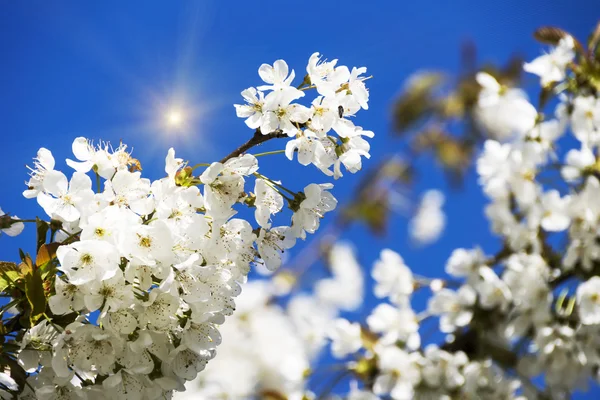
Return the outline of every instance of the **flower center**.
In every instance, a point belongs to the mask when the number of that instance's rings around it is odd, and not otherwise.
[[[152,245],[152,239],[148,236],[144,236],[138,235],[139,239],[139,245],[142,247],[146,248],[150,248]]]
[[[81,255],[80,260],[81,264],[86,265],[88,265],[92,263],[93,261],[93,256],[90,254],[88,253]]]

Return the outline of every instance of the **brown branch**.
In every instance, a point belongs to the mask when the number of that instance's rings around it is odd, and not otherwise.
[[[471,359],[480,359],[488,356],[504,369],[511,369],[516,367],[518,360],[518,355],[513,350],[486,338],[482,333],[472,328],[470,328],[458,334],[453,342],[448,342],[442,345],[441,349],[450,352],[455,352],[462,351]]]
[[[274,131],[268,134],[262,134],[259,127],[255,132],[252,138],[219,161],[220,163],[224,163],[228,160],[232,158],[237,157],[243,154],[253,147],[261,144],[271,139],[278,138],[288,137],[288,135],[279,130]]]

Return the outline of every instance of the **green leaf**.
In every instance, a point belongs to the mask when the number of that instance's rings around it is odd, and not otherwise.
[[[0,292],[4,292],[10,285],[10,282],[3,277],[0,277]]]
[[[22,249],[19,249],[20,260],[25,261],[28,256],[28,255],[25,254]]]
[[[35,264],[40,267],[46,264],[55,258],[57,249],[60,245],[60,243],[54,243],[46,244],[42,244],[38,249],[38,251]]]
[[[14,286],[14,284],[21,276],[19,272],[17,271],[10,271],[6,272],[2,272],[0,275],[0,292],[4,292],[8,288],[12,286]]]
[[[30,274],[35,270],[34,265],[31,259],[30,258],[26,258],[19,266],[21,275],[25,276]]]
[[[37,245],[36,249],[38,252],[40,248],[46,241],[47,232],[49,228],[48,224],[45,222],[36,217],[37,237]]]
[[[14,282],[21,278],[21,275],[19,271],[7,271],[3,273],[3,275],[4,277],[12,282]]]
[[[31,327],[35,326],[36,321],[42,316],[46,309],[47,301],[45,294],[40,270],[36,269],[29,275],[25,276],[25,293],[31,309],[29,318]]]
[[[19,269],[17,264],[13,262],[10,262],[0,261],[0,272],[17,271]]]
[[[396,134],[402,134],[429,116],[437,110],[438,104],[435,93],[444,82],[444,75],[438,72],[424,72],[412,77],[401,95],[395,102],[393,109],[394,130]]]
[[[0,292],[4,291],[10,286],[21,276],[19,271],[19,267],[16,263],[0,261]]]

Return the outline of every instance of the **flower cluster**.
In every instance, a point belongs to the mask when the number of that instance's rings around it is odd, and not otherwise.
[[[219,326],[236,310],[236,300],[252,266],[260,263],[273,272],[280,266],[283,252],[318,229],[324,214],[336,208],[337,201],[330,191],[334,185],[311,183],[298,193],[259,173],[257,156],[237,152],[216,163],[190,166],[169,149],[165,162],[165,177],[154,181],[141,177],[141,166],[123,143],[115,149],[106,144],[93,145],[90,140],[79,136],[71,145],[76,160],[65,160],[74,171],[70,178],[56,168],[51,151],[40,148],[23,196],[36,200],[50,219],[48,223],[38,218],[38,254],[35,262],[22,253],[23,268],[10,270],[5,280],[15,288],[11,310],[19,322],[14,352],[9,354],[26,374],[26,382],[4,385],[9,391],[22,392],[21,397],[42,399],[71,398],[157,399],[170,397],[173,391],[185,390],[184,383],[195,378],[215,356],[221,337]],[[268,134],[274,131],[295,137],[301,160],[315,163],[325,171],[333,165],[338,178],[340,162],[353,172],[361,168],[360,155],[368,157],[368,145],[360,136],[373,136],[347,120],[360,108],[367,108],[368,92],[360,76],[366,69],[349,70],[332,62],[321,64],[312,56],[302,90],[289,86],[294,76],[283,61],[261,66],[258,72],[267,85],[244,91],[245,99],[257,101],[247,106],[236,106],[238,115],[247,115],[247,124]],[[18,234],[26,221],[1,214],[2,231],[10,235]],[[303,96],[306,90],[314,88],[323,93],[310,109],[290,102]],[[293,214],[288,225],[272,226],[275,215],[287,206]],[[251,207],[256,222],[236,217],[238,207]],[[343,143],[337,145],[326,133],[335,128]],[[302,139],[315,137],[308,152]],[[253,191],[246,186],[251,178],[254,182]],[[291,155],[294,149],[288,144],[286,152]],[[204,168],[203,172],[195,175],[196,168]],[[322,153],[315,151],[319,142]]]
[[[337,178],[342,177],[341,164],[353,174],[362,168],[362,157],[369,158],[370,145],[363,137],[373,138],[374,133],[355,126],[351,119],[361,109],[368,109],[369,94],[364,83],[366,68],[354,68],[350,71],[346,66],[337,65],[338,60],[326,61],[321,59],[319,53],[314,53],[310,58],[306,69],[307,74],[303,82],[297,87],[291,86],[295,74],[283,60],[277,60],[273,65],[263,64],[259,69],[259,75],[267,85],[249,88],[241,92],[246,104],[235,106],[238,117],[246,118],[245,122],[251,129],[258,129],[264,136],[278,132],[293,139],[287,142],[285,154],[292,161],[294,152],[298,152],[298,162],[303,165],[313,164],[327,175]],[[306,90],[316,88],[318,95],[311,103],[309,107],[293,102],[304,97]],[[337,136],[329,134],[333,131]]]
[[[318,358],[338,322],[339,312],[357,310],[363,302],[363,275],[352,248],[348,244],[336,243],[331,250],[329,260],[333,276],[315,281],[314,293],[299,292],[289,296],[291,279],[286,273],[275,275],[272,280],[252,281],[247,283],[239,299],[240,306],[231,318],[227,319],[220,330],[223,338],[218,357],[210,363],[196,381],[188,383],[186,392],[176,394],[174,398],[178,400],[203,398],[244,399],[256,396],[277,396],[301,400],[306,393],[307,378],[321,371],[311,371],[310,367]]]
[[[301,394],[286,392],[284,382],[271,388],[273,398],[326,398],[333,389],[344,399],[355,400],[396,399],[562,399],[599,381],[600,357],[600,209],[600,85],[600,30],[596,30],[587,46],[583,46],[567,33],[553,28],[546,28],[537,34],[554,45],[550,52],[524,65],[524,70],[539,76],[542,88],[538,107],[530,103],[523,90],[507,87],[491,74],[482,71],[475,76],[480,88],[475,107],[476,124],[491,138],[485,142],[476,161],[478,180],[490,202],[484,210],[492,231],[501,241],[500,249],[491,255],[478,247],[456,249],[450,254],[445,267],[447,277],[432,279],[416,275],[396,252],[385,248],[372,268],[373,294],[381,300],[364,318],[332,318],[323,324],[333,357],[341,361],[334,366],[343,374],[334,378],[332,386],[315,394],[307,381]],[[431,191],[416,214],[412,229],[423,239],[440,230],[440,223],[427,223],[427,210],[438,213],[442,197]],[[416,311],[415,293],[424,291],[429,295],[425,308]],[[314,288],[315,295],[319,295],[323,281],[317,281]],[[432,341],[431,325],[440,332]],[[299,387],[297,375],[293,387]]]
[[[600,280],[597,267],[600,257],[598,244],[600,215],[596,200],[599,188],[597,163],[600,103],[593,80],[581,78],[591,72],[575,65],[588,55],[577,54],[578,46],[570,35],[564,34],[551,52],[525,65],[524,70],[540,76],[543,96],[539,111],[528,100],[524,91],[503,86],[492,75],[482,72],[476,76],[481,87],[475,113],[478,123],[493,139],[487,140],[477,162],[477,171],[483,190],[492,202],[485,209],[492,231],[502,239],[502,249],[494,255],[487,255],[480,248],[454,250],[446,265],[447,279],[427,279],[413,275],[400,256],[390,250],[384,250],[374,268],[375,294],[388,300],[375,307],[363,326],[345,320],[333,338],[332,353],[339,355],[340,347],[360,361],[351,369],[364,380],[369,393],[399,399],[424,398],[565,398],[574,390],[585,388],[600,366],[598,335],[600,331]],[[442,344],[421,343],[420,326],[434,316],[439,322],[439,330],[449,338]],[[427,308],[419,314],[413,309],[411,299],[413,291],[431,289]],[[569,130],[578,143],[575,149],[559,152],[560,144],[572,145],[572,140],[559,141]],[[556,109],[550,119],[543,114],[544,105],[553,105]],[[543,375],[543,388],[532,381]],[[546,99],[554,94],[557,101],[553,104]]]

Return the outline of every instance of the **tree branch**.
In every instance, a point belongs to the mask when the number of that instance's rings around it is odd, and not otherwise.
[[[252,138],[219,161],[220,163],[224,163],[228,160],[235,157],[239,156],[246,152],[251,148],[255,146],[259,145],[271,139],[278,138],[288,137],[288,135],[284,133],[280,130],[277,130],[265,135],[260,130],[260,128],[257,128]]]
[[[475,329],[471,328],[459,334],[453,342],[448,342],[442,345],[441,349],[449,352],[453,352],[463,351],[469,358],[480,359],[482,355],[490,358],[496,362],[497,364],[505,369],[511,369],[516,367],[518,360],[518,355],[511,349],[497,343],[487,338]]]

